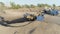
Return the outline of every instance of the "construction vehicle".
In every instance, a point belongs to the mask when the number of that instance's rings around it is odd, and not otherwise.
[[[42,13],[40,14],[39,14],[36,16],[32,14],[25,14],[24,19],[25,17],[27,21],[35,21],[33,20],[42,21],[44,18],[44,14]]]
[[[18,26],[20,27],[18,24],[17,26],[11,26],[10,24],[20,23],[21,22],[22,23],[23,22],[23,23],[27,21],[29,21],[31,24],[33,21],[37,20],[37,21],[43,21],[44,20],[44,15],[43,14],[39,14],[36,16],[34,14],[28,14],[28,13],[24,14],[24,17],[22,17],[22,19],[18,19],[18,21],[14,20],[13,21],[6,21],[4,20],[4,17],[0,17],[0,24],[4,26],[7,26],[7,27],[18,27]],[[23,19],[24,18],[24,19]],[[28,24],[29,24],[29,23]]]
[[[47,10],[43,10],[43,13],[47,14],[52,15],[54,16],[60,14],[57,12],[59,11],[54,9],[51,9]]]
[[[36,16],[35,15],[26,13],[24,16],[24,18],[28,21],[32,21],[36,20]]]
[[[44,21],[44,13],[39,14],[37,17],[36,15],[37,19],[35,20],[40,21]]]
[[[38,11],[37,15],[31,14],[28,13],[24,14],[24,18],[28,21],[35,21],[36,20],[41,21],[45,18],[44,17],[43,13],[39,12]],[[30,11],[32,11],[31,8]],[[40,13],[41,13],[41,14],[40,15]]]

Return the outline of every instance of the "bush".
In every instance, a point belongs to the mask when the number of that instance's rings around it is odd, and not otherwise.
[[[22,7],[18,4],[16,4],[12,2],[10,3],[11,7],[11,8],[16,9],[18,9]]]

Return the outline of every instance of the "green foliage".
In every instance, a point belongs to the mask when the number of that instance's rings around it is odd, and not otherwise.
[[[54,4],[52,6],[55,10],[56,5]]]
[[[30,8],[35,8],[37,6],[33,5],[30,5]]]
[[[45,5],[45,6],[50,7],[52,7],[50,5],[46,4]]]
[[[20,8],[22,7],[18,4],[17,3],[16,8]]]
[[[5,4],[2,2],[0,2],[0,5],[4,6]]]
[[[54,5],[53,3],[53,7],[56,7],[55,3]]]
[[[5,8],[5,4],[2,2],[0,2],[0,9],[4,9]]]
[[[37,4],[38,7],[42,7],[41,4]]]
[[[43,7],[47,6],[48,7],[52,7],[50,5],[46,4],[37,4],[38,7]]]
[[[39,4],[36,6],[41,7],[45,6],[43,5],[45,4]]]
[[[21,7],[30,8],[35,8],[37,6],[33,5],[28,5],[26,4]]]
[[[18,4],[16,4],[12,2],[10,3],[11,7],[11,8],[16,9],[18,9],[22,7]]]
[[[23,6],[23,7],[28,8],[30,8],[30,6],[26,4],[24,5]]]
[[[21,5],[13,3],[15,2],[10,2],[11,7],[10,8],[14,9],[25,8],[23,7],[28,8],[32,8],[39,7],[43,7],[48,6],[46,7],[51,7],[54,6],[52,7],[56,7],[56,5],[54,4],[51,6],[49,5],[47,4],[37,4],[37,6],[33,5],[34,4],[28,5],[26,4],[21,6]],[[0,2],[0,9],[2,6],[2,8],[6,7],[4,3],[2,2]]]

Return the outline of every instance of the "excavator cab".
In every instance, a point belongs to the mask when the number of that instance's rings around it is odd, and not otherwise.
[[[25,14],[24,17],[27,21],[32,21],[36,20],[36,16],[32,14]]]

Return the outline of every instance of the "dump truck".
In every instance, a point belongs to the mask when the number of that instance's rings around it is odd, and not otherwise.
[[[58,11],[59,10],[52,9],[50,10],[46,11],[48,10],[43,10],[43,13],[47,14],[52,15],[54,16],[59,14]]]

